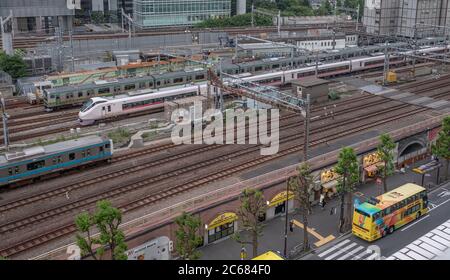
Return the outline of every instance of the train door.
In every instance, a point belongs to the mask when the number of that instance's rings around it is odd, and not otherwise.
[[[103,117],[107,116],[106,115],[106,106],[102,106],[101,115]]]

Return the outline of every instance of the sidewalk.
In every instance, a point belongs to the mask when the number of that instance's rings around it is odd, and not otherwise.
[[[318,248],[313,244],[323,239],[320,246],[329,242],[341,235],[338,231],[338,226],[340,209],[336,209],[336,213],[330,214],[331,207],[337,208],[339,199],[335,198],[326,204],[324,211],[318,206],[313,206],[312,214],[308,216],[309,228],[313,229],[309,233],[309,241],[312,248]],[[264,233],[259,241],[258,254],[271,250],[280,252],[283,256],[284,250],[285,214],[281,216],[277,217],[269,221],[265,222]],[[201,259],[224,260],[240,260],[241,245],[233,239],[229,238],[206,246],[200,249],[202,254]],[[391,189],[406,183],[411,182],[421,185],[421,176],[411,171],[413,167],[409,167],[406,173],[395,174],[388,178],[388,184]],[[383,187],[372,182],[358,187],[353,198],[365,199],[361,195],[367,197],[380,195]],[[303,229],[295,226],[293,232],[288,231],[288,241],[287,252],[289,253],[296,246],[303,242]],[[435,183],[436,175],[435,170],[430,177],[425,177],[425,186],[429,183]],[[248,259],[252,259],[252,245],[245,245],[248,255]],[[290,212],[289,218],[301,222],[301,216],[297,215],[293,216]],[[418,166],[425,162],[417,162],[414,167]]]

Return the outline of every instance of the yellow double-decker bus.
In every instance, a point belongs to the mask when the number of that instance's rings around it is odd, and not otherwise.
[[[352,233],[361,238],[370,242],[378,239],[393,232],[400,227],[420,217],[428,212],[428,199],[426,189],[415,184],[408,183],[393,190],[356,206],[354,210],[353,219]]]

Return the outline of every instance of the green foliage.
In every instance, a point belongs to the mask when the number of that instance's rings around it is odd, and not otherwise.
[[[240,206],[237,211],[237,215],[239,219],[244,230],[250,232],[252,239],[251,243],[253,247],[253,256],[256,257],[257,255],[258,241],[258,237],[262,235],[263,229],[263,225],[258,219],[265,213],[266,209],[266,203],[263,194],[260,190],[252,189],[244,189],[239,199],[240,203]]]
[[[328,97],[329,99],[334,101],[335,100],[341,99],[340,98],[339,92],[338,94],[336,91],[330,91],[328,95]]]
[[[27,66],[21,56],[17,54],[15,54],[11,56],[6,54],[2,52],[0,52],[0,70],[1,70],[7,73],[14,79],[15,79],[26,76],[26,72]]]
[[[123,128],[118,128],[118,129],[109,133],[108,132],[108,137],[112,139],[113,141],[113,143],[121,143],[129,141],[131,134],[129,131]]]
[[[80,249],[83,256],[90,255],[95,259],[101,259],[104,255],[106,247],[109,247],[112,253],[110,258],[113,260],[127,260],[127,256],[125,253],[127,246],[125,242],[125,236],[121,230],[119,230],[119,226],[122,220],[122,215],[119,209],[113,207],[109,201],[103,200],[98,202],[96,212],[92,215],[87,212],[83,212],[76,217],[75,222],[77,228],[79,232],[76,236],[76,242]],[[94,225],[99,232],[99,236],[97,238],[92,236]],[[87,237],[83,237],[81,234],[85,235]]]
[[[352,202],[353,198],[352,196],[354,189],[355,185],[359,182],[359,166],[358,162],[357,157],[353,149],[349,147],[345,147],[341,149],[338,158],[338,162],[334,169],[336,173],[340,175],[338,181],[337,190],[341,198],[341,202],[340,203],[341,207],[339,225],[339,231],[342,233],[347,231],[351,229],[352,223]]]
[[[304,236],[303,245],[303,251],[306,251],[310,249],[308,234],[308,215],[311,210],[310,198],[311,192],[310,192],[313,182],[313,178],[311,172],[311,166],[307,163],[303,163],[297,167],[297,176],[289,180],[288,185],[289,190],[293,192],[295,200],[298,202],[299,207],[299,211],[302,215],[303,219],[304,231],[303,238]]]
[[[381,134],[380,137],[380,143],[377,148],[377,151],[379,155],[381,160],[384,164],[384,166],[379,166],[380,176],[383,180],[384,192],[387,192],[387,177],[393,174],[394,170],[394,158],[393,151],[396,146],[395,143],[389,134]]]
[[[338,181],[337,189],[339,193],[344,194],[349,192],[353,192],[355,186],[359,181],[359,166],[357,158],[355,153],[353,149],[349,147],[345,147],[341,149],[338,158],[338,162],[334,169],[337,174],[342,175]]]
[[[200,251],[199,253],[196,248],[202,244],[202,237],[198,233],[201,223],[200,219],[188,213],[183,212],[182,215],[176,218],[175,223],[179,226],[175,233],[176,237],[176,241],[175,248],[179,256],[184,260],[194,260],[200,258]]]
[[[450,157],[450,116],[446,116],[448,117],[445,117],[442,123],[442,127],[435,144],[432,146],[432,150],[433,154],[444,159],[446,161],[445,180],[448,180],[448,173]]]
[[[197,24],[195,27],[202,28],[217,28],[230,27],[247,26],[251,26],[251,13],[248,14],[238,15],[230,17],[220,18],[211,18]],[[270,16],[266,16],[254,14],[254,26],[270,26],[274,24]]]

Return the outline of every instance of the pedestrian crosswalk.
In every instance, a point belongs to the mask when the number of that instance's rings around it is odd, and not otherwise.
[[[327,260],[372,260],[380,258],[379,250],[374,246],[364,246],[350,239],[345,239],[334,245],[330,248],[324,251],[319,253],[317,256],[322,259]]]
[[[377,260],[381,259],[392,260],[431,260],[442,256],[450,251],[450,219],[444,223],[423,236],[414,241],[397,252],[388,257],[382,257],[380,248],[375,245],[367,245],[369,244],[354,239],[350,237],[339,242],[321,252],[318,252],[317,257],[324,260]]]
[[[428,233],[414,241],[397,252],[385,259],[390,260],[430,260],[435,259],[442,256],[442,255],[447,254],[450,249],[450,220],[447,221]]]

